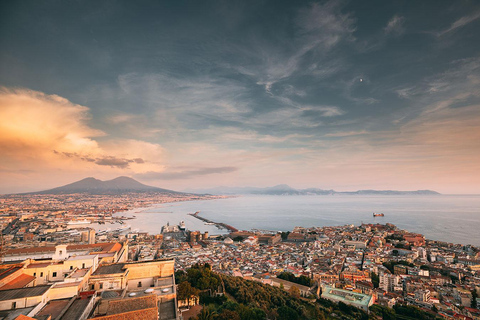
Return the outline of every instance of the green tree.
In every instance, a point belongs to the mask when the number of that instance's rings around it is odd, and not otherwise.
[[[236,311],[228,310],[230,309],[225,309],[217,316],[216,320],[241,320],[240,316]]]
[[[370,276],[371,276],[372,283],[374,287],[374,288],[378,288],[379,286],[379,275],[374,272],[371,272]]]
[[[477,301],[478,295],[475,288],[472,290],[471,307],[472,308],[477,308]]]
[[[291,286],[291,289],[290,287],[289,292],[293,297],[298,298],[300,297],[300,292],[299,288],[295,286]]]
[[[199,290],[197,289],[192,287],[190,283],[188,281],[184,281],[179,284],[177,288],[177,299],[181,301],[186,300],[187,300],[187,304],[189,307],[191,297],[193,296],[197,296],[199,294]]]
[[[299,314],[293,309],[287,306],[282,306],[277,310],[278,314],[278,320],[295,320],[299,319]]]
[[[178,284],[184,281],[187,281],[187,274],[182,270],[179,270],[175,271],[175,282]]]
[[[197,317],[197,320],[214,320],[217,314],[213,308],[209,306],[210,307],[203,308],[200,312]]]

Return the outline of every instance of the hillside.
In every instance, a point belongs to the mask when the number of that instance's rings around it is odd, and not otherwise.
[[[303,189],[296,189],[284,184],[275,186],[262,188],[254,187],[221,187],[210,189],[193,190],[195,192],[213,194],[220,194],[227,195],[232,194],[245,195],[249,194],[258,195],[439,195],[440,193],[430,190],[401,191],[393,190],[362,190],[347,192],[337,191],[330,189],[309,188]]]
[[[111,180],[103,181],[92,177],[86,178],[76,182],[59,187],[47,190],[36,192],[26,193],[29,194],[70,194],[74,193],[103,194],[119,194],[137,192],[166,193],[164,194],[181,194],[183,193],[146,185],[128,177],[121,176]]]

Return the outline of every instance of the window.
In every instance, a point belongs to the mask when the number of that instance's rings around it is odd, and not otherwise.
[[[140,280],[138,283],[138,287],[142,287],[142,282]]]
[[[40,275],[40,277],[43,277],[43,272],[41,272]]]
[[[94,290],[95,288],[94,284],[91,285],[91,290]]]
[[[70,270],[74,269],[73,268],[73,266],[70,266]]]
[[[57,277],[57,272],[53,272],[52,277]]]
[[[82,263],[82,269],[86,268],[85,267],[85,263]]]
[[[33,273],[33,276],[36,277],[36,273]]]
[[[103,283],[100,283],[100,289],[103,289]]]
[[[16,309],[16,302],[12,302],[12,308],[10,309]]]

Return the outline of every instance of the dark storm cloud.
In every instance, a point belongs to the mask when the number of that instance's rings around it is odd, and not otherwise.
[[[135,175],[138,179],[154,180],[168,180],[187,179],[195,177],[200,176],[215,174],[221,174],[234,172],[239,169],[235,167],[213,167],[209,168],[199,168],[181,171],[177,171],[169,172],[170,171],[162,172],[149,172]]]
[[[124,169],[128,168],[130,163],[144,164],[145,160],[141,158],[129,159],[124,158],[120,158],[113,156],[107,156],[95,158],[90,156],[84,156],[77,153],[67,152],[61,152],[54,150],[54,154],[62,155],[68,158],[73,158],[88,162],[93,162],[98,165],[103,166],[107,166],[119,168]]]
[[[98,165],[115,167],[122,168],[127,168],[130,162],[128,160],[124,159],[117,158],[111,157],[106,157],[108,158],[104,158],[98,159],[94,162]]]

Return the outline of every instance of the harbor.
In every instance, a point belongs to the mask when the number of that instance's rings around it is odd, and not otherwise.
[[[189,213],[189,215],[198,219],[204,222],[205,225],[214,225],[219,229],[225,229],[229,231],[230,232],[235,232],[239,230],[230,225],[223,223],[215,222],[199,215],[199,213],[201,212],[197,211],[194,213]]]

